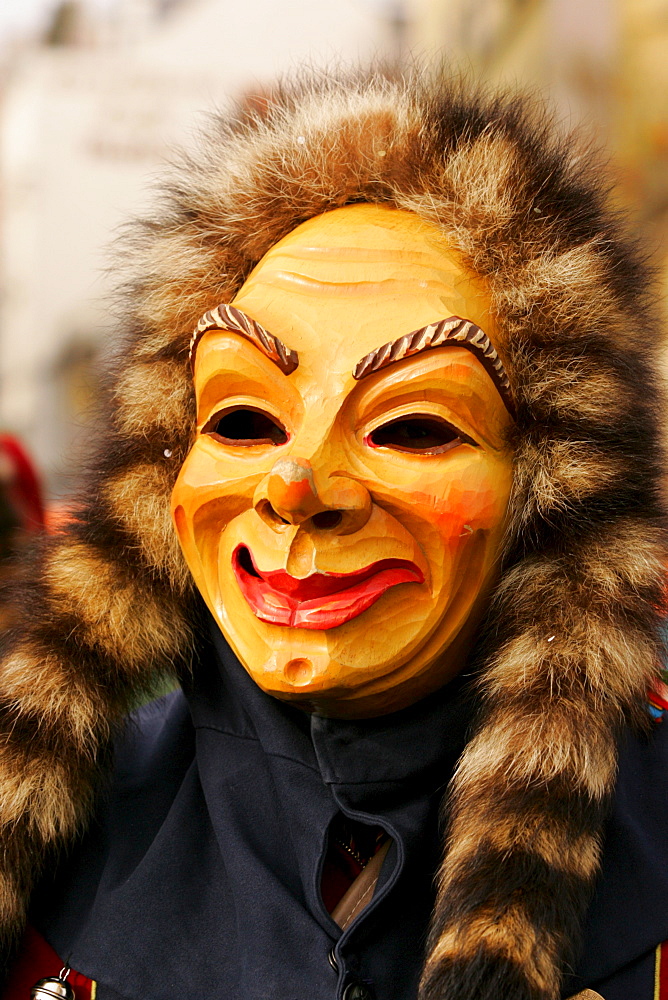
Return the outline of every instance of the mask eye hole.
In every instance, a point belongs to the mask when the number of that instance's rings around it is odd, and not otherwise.
[[[464,443],[478,446],[472,439],[441,418],[430,416],[412,416],[396,419],[378,427],[367,436],[366,441],[372,447],[382,447],[413,454],[429,455],[442,454]]]
[[[220,442],[229,446],[242,447],[261,445],[281,445],[287,442],[288,435],[284,428],[270,415],[250,407],[240,407],[214,415],[203,428],[203,432]]]

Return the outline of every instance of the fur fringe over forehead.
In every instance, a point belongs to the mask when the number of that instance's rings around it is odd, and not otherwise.
[[[231,298],[263,254],[301,221],[353,202],[376,202],[411,210],[436,225],[489,286],[517,408],[515,482],[505,564],[478,653],[482,711],[444,805],[448,833],[421,990],[423,1000],[556,1000],[563,970],[572,957],[597,866],[601,825],[614,784],[618,727],[638,714],[660,655],[658,631],[666,552],[658,422],[658,335],[647,310],[645,273],[635,250],[620,231],[587,157],[518,99],[482,96],[442,81],[394,82],[363,75],[351,82],[325,79],[277,92],[263,116],[217,121],[202,148],[171,179],[155,217],[137,226],[124,254],[132,273],[126,297],[126,340],[114,378],[108,429],[76,525],[48,541],[27,573],[22,627],[6,642],[0,675],[1,805],[0,921],[7,950],[20,928],[30,887],[45,858],[84,827],[112,728],[156,671],[187,668],[198,608],[169,518],[169,493],[193,438],[194,410],[187,351],[191,330],[205,311]]]

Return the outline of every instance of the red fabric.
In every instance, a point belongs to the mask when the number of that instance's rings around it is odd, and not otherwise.
[[[45,515],[40,486],[34,467],[21,443],[11,435],[0,434],[0,455],[4,455],[6,480],[4,484],[9,502],[15,510],[24,530],[35,531],[43,529],[45,522]]]
[[[386,839],[386,835],[380,827],[373,827],[346,819],[340,815],[334,822],[330,831],[328,847],[325,858],[321,880],[321,895],[328,913],[332,912],[364,867],[352,854],[358,854],[361,858],[369,859],[376,854]],[[352,853],[343,845],[347,845],[352,849]]]
[[[38,980],[50,977],[57,977],[64,963],[42,936],[33,928],[29,926],[26,931],[18,954],[1,1000],[29,1000],[31,991]],[[68,981],[75,991],[76,1000],[91,1000],[94,982],[79,973],[72,971],[68,977]]]
[[[327,911],[331,913],[355,879],[362,872],[362,866],[347,852],[338,843],[330,843],[327,852],[323,868],[321,886],[321,894]]]
[[[656,1000],[668,1000],[668,942],[664,942],[660,947],[660,955],[659,966],[657,972],[657,981],[655,984],[655,994]]]
[[[652,703],[662,709],[668,709],[668,685],[662,681],[655,678],[651,683],[649,696]]]

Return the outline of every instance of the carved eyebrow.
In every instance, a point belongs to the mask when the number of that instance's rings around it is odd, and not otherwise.
[[[221,304],[206,313],[198,322],[192,335],[189,346],[189,357],[191,365],[194,365],[195,354],[198,343],[202,335],[209,330],[219,329],[237,333],[253,344],[286,375],[291,374],[298,366],[299,362],[297,352],[285,346],[280,339],[269,333],[258,323],[233,306],[225,304]]]
[[[471,351],[483,365],[493,381],[508,411],[514,416],[515,408],[508,376],[495,348],[486,334],[472,322],[456,316],[451,316],[407,334],[372,351],[360,360],[353,371],[353,377],[359,381],[368,375],[423,351],[450,344],[463,347]]]

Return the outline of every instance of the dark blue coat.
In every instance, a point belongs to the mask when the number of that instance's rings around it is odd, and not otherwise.
[[[189,693],[176,692],[138,711],[118,748],[114,786],[105,794],[90,832],[35,898],[32,921],[66,962],[98,983],[97,1000],[193,1000],[335,1000],[356,995],[385,1000],[414,1000],[434,893],[433,880],[440,856],[439,803],[465,742],[472,708],[461,680],[400,714],[362,722],[328,720],[293,710],[260,691],[216,633],[214,647],[204,652]],[[589,915],[582,958],[563,996],[592,985],[606,1000],[654,1000],[655,949],[668,935],[668,723],[664,723],[645,741],[629,736],[622,747],[617,796],[607,830],[602,873]],[[354,819],[383,826],[394,839],[373,902],[343,935],[322,905],[319,886],[329,824],[339,811]],[[327,958],[333,948],[338,972]]]

